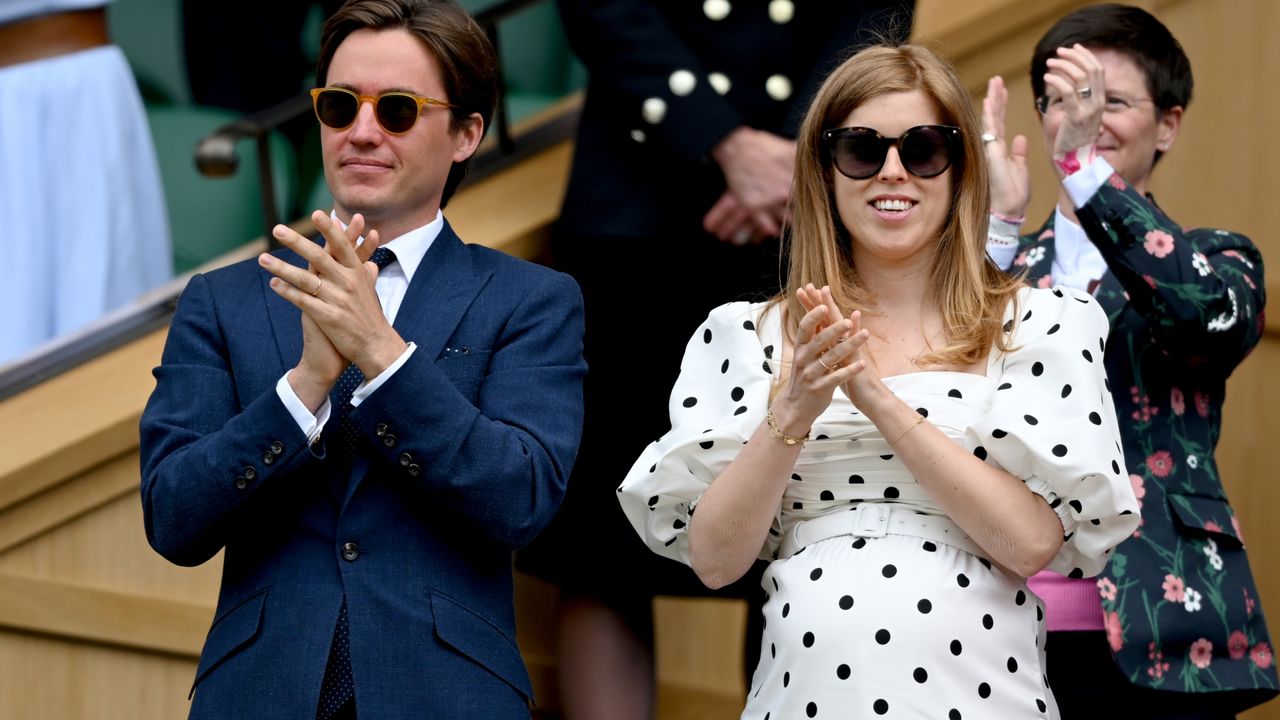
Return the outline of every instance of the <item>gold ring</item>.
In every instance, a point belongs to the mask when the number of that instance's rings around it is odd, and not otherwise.
[[[317,275],[318,282],[314,290],[309,293],[311,296],[317,296],[323,285],[323,278]]]
[[[820,364],[830,372],[835,371],[838,367],[838,365],[835,366],[829,365],[824,361],[820,354],[817,358]]]

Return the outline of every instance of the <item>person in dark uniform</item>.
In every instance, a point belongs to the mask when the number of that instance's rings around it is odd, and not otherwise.
[[[653,710],[652,599],[656,594],[712,595],[685,566],[651,554],[628,525],[614,495],[636,455],[669,426],[663,399],[676,377],[685,342],[710,309],[728,299],[760,299],[778,292],[781,273],[777,240],[785,222],[795,148],[793,137],[810,99],[825,76],[857,47],[875,41],[902,41],[909,33],[915,3],[910,0],[823,2],[807,0],[557,0],[570,44],[590,73],[569,186],[552,248],[556,265],[579,280],[586,299],[586,430],[565,506],[547,533],[519,555],[517,566],[562,588],[557,634],[562,694],[566,718],[647,718]],[[716,595],[762,600],[758,570]],[[758,630],[748,628],[746,671],[754,668]]]

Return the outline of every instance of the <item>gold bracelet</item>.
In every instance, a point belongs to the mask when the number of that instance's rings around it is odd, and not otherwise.
[[[923,415],[916,413],[916,420],[912,423],[893,440],[889,443],[894,446],[899,441],[908,433],[926,420]]]
[[[810,431],[808,431],[801,437],[797,437],[786,435],[777,424],[770,407],[766,413],[766,419],[769,430],[772,437],[782,440],[784,444],[791,445],[802,444],[810,438]]]

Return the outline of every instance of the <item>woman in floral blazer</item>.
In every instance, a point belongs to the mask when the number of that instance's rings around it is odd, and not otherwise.
[[[984,106],[985,144],[992,169],[993,211],[988,247],[992,259],[1038,286],[1065,285],[1090,290],[1109,315],[1112,330],[1105,347],[1081,349],[1103,356],[1122,430],[1126,465],[1142,507],[1143,525],[1115,551],[1107,570],[1095,580],[1076,580],[1041,573],[1031,585],[1047,604],[1049,679],[1065,719],[1105,717],[1180,719],[1226,718],[1278,694],[1275,661],[1236,516],[1226,498],[1214,458],[1227,377],[1259,341],[1263,328],[1264,287],[1262,258],[1249,238],[1223,230],[1183,228],[1164,214],[1146,192],[1152,169],[1176,138],[1193,87],[1189,60],[1167,29],[1146,11],[1121,4],[1084,7],[1057,22],[1038,43],[1030,72],[1045,141],[1062,181],[1056,212],[1037,233],[1018,237],[1029,195],[1024,136],[1005,146],[1003,120],[1008,95],[1000,78],[992,78]]]

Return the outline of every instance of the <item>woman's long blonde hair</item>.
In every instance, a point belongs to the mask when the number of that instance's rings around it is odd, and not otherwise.
[[[946,343],[921,358],[923,363],[971,365],[984,359],[994,345],[999,351],[1009,351],[1009,340],[1001,330],[1004,311],[1022,284],[996,268],[986,257],[986,234],[990,201],[988,172],[980,138],[981,127],[970,97],[949,63],[924,47],[904,45],[895,47],[877,46],[864,49],[840,65],[821,86],[798,133],[788,242],[789,270],[785,290],[771,302],[785,306],[788,336],[794,338],[798,322],[806,312],[794,294],[807,283],[830,286],[834,300],[844,313],[871,305],[873,299],[861,281],[852,254],[852,240],[837,214],[832,193],[834,169],[822,146],[822,131],[841,126],[853,110],[875,97],[898,92],[921,91],[935,103],[944,124],[960,127],[962,148],[950,170],[953,189],[952,204],[937,247],[929,284],[943,316]]]

